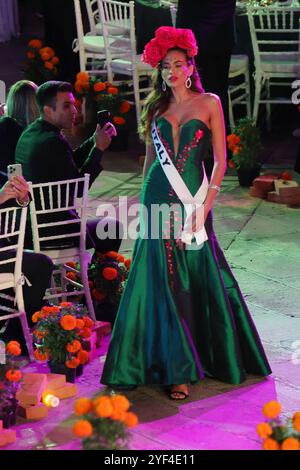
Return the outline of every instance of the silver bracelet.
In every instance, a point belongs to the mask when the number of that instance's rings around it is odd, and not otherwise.
[[[219,192],[221,189],[221,187],[215,184],[211,184],[210,183],[209,188],[217,190]]]

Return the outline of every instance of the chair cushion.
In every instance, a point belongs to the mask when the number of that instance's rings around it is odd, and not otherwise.
[[[261,66],[263,71],[271,73],[273,72],[278,73],[284,73],[295,74],[295,76],[298,76],[299,70],[299,66],[298,57],[297,53],[284,56],[284,53],[275,56],[272,54],[261,54]]]
[[[128,37],[130,30],[130,21],[129,19],[125,19],[123,24],[122,25],[110,26],[108,28],[109,34],[113,36],[120,36],[127,35]],[[96,33],[97,35],[101,35],[103,34],[103,30],[102,25],[101,23],[97,23],[95,26]]]
[[[234,74],[238,72],[238,71],[242,71],[241,72],[248,68],[248,66],[249,60],[247,55],[243,55],[243,54],[240,55],[236,54],[235,56],[235,54],[231,56],[230,67],[229,75],[234,73]]]
[[[113,72],[116,73],[128,73],[132,72],[132,64],[131,60],[126,60],[125,58],[123,59],[114,59],[111,63],[111,67]],[[141,59],[141,54],[137,56],[137,70],[140,72],[144,71],[146,73],[152,73],[153,69],[149,64],[145,64]]]
[[[14,274],[12,273],[0,273],[0,290],[5,290],[3,289],[9,288],[15,285],[14,276]]]

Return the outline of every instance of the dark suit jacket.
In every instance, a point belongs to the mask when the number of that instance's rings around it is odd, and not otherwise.
[[[16,148],[15,159],[16,163],[22,164],[23,175],[27,181],[34,183],[41,183],[65,180],[82,177],[86,173],[90,173],[90,186],[102,170],[101,162],[102,152],[94,147],[92,138],[83,143],[77,150],[73,152],[70,146],[57,127],[40,118],[26,128],[19,140]],[[69,224],[69,226],[48,228],[43,234],[45,236],[52,234],[59,234],[59,230],[73,232],[75,228],[73,224]],[[43,223],[58,221],[67,216],[66,213],[52,213],[43,219]],[[26,247],[30,248],[31,234],[27,232],[26,241]],[[67,218],[74,218],[74,213],[68,213]],[[39,196],[36,195],[37,208],[39,208]],[[80,162],[77,168],[75,162]]]
[[[0,187],[7,181],[6,173],[7,175],[7,165],[14,164],[15,162],[15,151],[18,140],[22,133],[24,129],[15,119],[8,117],[1,117],[0,120],[0,172],[5,173],[5,175],[0,173]]]
[[[178,0],[177,27],[192,29],[196,37],[199,49],[199,55],[208,54],[215,54],[225,52],[232,49],[234,42],[234,16],[236,0],[203,0],[199,1],[193,0]]]

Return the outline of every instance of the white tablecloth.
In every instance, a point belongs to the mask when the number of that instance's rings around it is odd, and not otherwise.
[[[13,37],[19,35],[19,22],[18,7],[17,0],[0,0],[0,42],[4,42],[9,40]]]

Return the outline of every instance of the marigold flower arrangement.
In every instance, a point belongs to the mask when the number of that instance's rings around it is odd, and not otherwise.
[[[87,314],[86,308],[81,305],[75,305],[70,302],[64,302],[57,306],[45,306],[39,311],[35,313],[32,317],[33,322],[37,324],[33,332],[35,347],[34,355],[37,361],[44,362],[49,360],[59,364],[65,364],[68,368],[73,369],[82,364],[86,364],[89,359],[88,352],[83,348],[83,344],[91,335],[91,330],[94,325],[94,323]]]
[[[263,439],[262,446],[264,450],[300,450],[300,412],[295,412],[292,418],[287,418],[285,423],[280,416],[279,416],[282,410],[281,404],[274,400],[265,404],[263,408],[263,413],[268,420],[257,425],[257,434]]]
[[[126,124],[128,117],[128,113],[131,107],[130,103],[127,100],[123,99],[119,89],[108,82],[104,82],[95,77],[90,76],[87,72],[79,72],[76,77],[76,81],[74,87],[75,89],[76,105],[79,109],[82,105],[84,97],[89,104],[94,103],[95,107],[95,110],[108,110],[111,114],[111,119],[115,126],[123,126]]]
[[[53,80],[58,75],[59,59],[55,54],[55,51],[50,47],[44,46],[41,40],[37,39],[32,39],[28,44],[27,58],[24,70],[25,78],[34,82],[39,85],[49,80]]]
[[[83,448],[87,450],[121,450],[126,448],[129,440],[129,435],[128,428],[132,428],[138,424],[138,419],[136,415],[129,411],[130,404],[127,398],[122,395],[115,395],[111,396],[105,395],[101,395],[93,399],[83,398],[77,400],[74,407],[75,413],[80,419],[73,425],[73,433],[78,437],[82,439]]]
[[[11,408],[15,399],[16,393],[19,387],[22,375],[19,369],[16,364],[16,357],[21,355],[21,349],[20,344],[16,341],[10,341],[8,344],[4,345],[4,343],[0,341],[0,347],[6,350],[1,349],[0,376],[0,414]]]
[[[231,150],[233,155],[231,160],[228,163],[231,168],[244,169],[249,169],[261,166],[260,165],[259,160],[259,153],[262,147],[260,137],[260,133],[253,120],[248,118],[244,118],[239,120],[233,131],[233,133],[227,136],[228,149]]]
[[[124,289],[130,267],[131,260],[116,252],[111,251],[104,254],[96,253],[89,268],[89,277],[92,296],[96,303],[108,302],[117,307]]]

